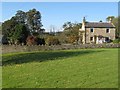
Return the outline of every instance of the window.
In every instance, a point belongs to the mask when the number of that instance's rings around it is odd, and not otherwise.
[[[110,33],[110,30],[108,29],[106,29],[106,33]]]
[[[93,37],[90,37],[90,41],[93,41]]]
[[[94,30],[93,27],[92,29],[91,27],[90,32],[92,32],[93,34]]]

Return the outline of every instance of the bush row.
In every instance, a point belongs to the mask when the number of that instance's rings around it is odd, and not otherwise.
[[[4,44],[8,45],[6,44],[13,45],[59,45],[60,43],[59,39],[57,37],[53,36],[48,36],[45,38],[39,38],[41,37],[30,35],[32,36],[28,36],[25,41],[25,42],[22,43],[18,42],[16,44],[10,43],[9,42],[6,38],[3,37],[2,42],[3,46]]]

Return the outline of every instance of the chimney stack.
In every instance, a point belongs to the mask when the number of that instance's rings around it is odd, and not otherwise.
[[[112,23],[112,18],[109,18],[109,23]]]
[[[83,17],[83,23],[87,22],[86,21],[85,17]]]
[[[85,31],[85,21],[86,23],[85,17],[83,17],[82,26],[81,30],[84,31]]]

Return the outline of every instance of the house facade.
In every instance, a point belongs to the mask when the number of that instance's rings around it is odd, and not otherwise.
[[[112,23],[111,20],[108,22],[86,22],[85,17],[84,18],[82,24],[82,28],[79,29],[79,37],[80,35],[79,39],[79,43],[84,43],[82,44],[89,43],[94,43],[99,44],[106,43],[110,42],[110,41],[115,39],[115,27]]]

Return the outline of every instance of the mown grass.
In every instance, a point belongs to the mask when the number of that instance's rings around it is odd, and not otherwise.
[[[3,54],[3,58],[2,79],[3,85],[2,83],[3,88],[52,88],[117,88],[118,86],[118,49],[81,49],[77,50],[72,50],[54,51],[38,52],[18,53],[7,54]]]

